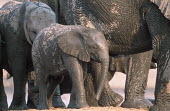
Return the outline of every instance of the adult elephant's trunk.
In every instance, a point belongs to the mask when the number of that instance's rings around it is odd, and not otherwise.
[[[101,64],[102,62],[101,67],[101,73],[100,82],[97,90],[96,99],[99,100],[101,94],[104,88],[105,82],[107,78],[108,70],[109,63],[109,59],[105,60],[102,60]]]

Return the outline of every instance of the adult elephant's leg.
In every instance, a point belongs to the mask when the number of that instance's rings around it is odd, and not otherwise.
[[[32,109],[36,109],[38,104],[38,93],[34,93],[32,90],[32,88],[35,88],[35,85],[36,75],[34,71],[30,72],[27,74],[29,75],[28,80],[28,93],[27,106]],[[38,88],[37,89],[38,91]]]
[[[9,109],[13,110],[11,109],[16,110],[21,110],[28,109],[27,104],[26,106],[25,96],[25,92],[26,94],[25,89],[27,80],[26,65],[26,57],[24,56],[17,56],[13,57],[10,57],[9,61],[10,63],[13,76],[14,86],[14,90],[13,99],[11,104],[9,108]]]
[[[155,102],[154,106],[151,107],[149,111],[170,111],[170,55],[169,51],[166,52],[165,50],[161,52],[157,62],[158,66],[157,67],[157,75],[155,91]],[[170,43],[168,42],[167,42],[168,44]]]
[[[82,66],[82,62],[77,59],[77,58],[64,54],[63,53],[63,57],[64,63],[65,65],[68,70],[69,73],[72,80],[72,89],[71,93],[70,102],[68,106],[68,107],[73,108],[78,108],[87,107],[88,105],[86,101],[86,99],[84,87],[83,72]]]
[[[105,82],[105,86],[100,98],[98,102],[99,105],[102,106],[117,106],[123,101],[123,97],[117,93],[114,92],[110,87],[108,83],[109,82]],[[100,80],[101,70],[101,64],[96,62],[91,62],[91,64],[92,70],[91,68],[93,79],[95,89],[97,89],[97,86]]]
[[[148,100],[144,98],[145,90],[147,85],[148,75],[150,67],[151,60],[153,51],[152,50],[143,53],[131,55],[129,57],[128,63],[127,68],[128,66],[127,73],[125,89],[125,100],[121,106],[123,107],[132,108],[146,108],[151,106],[152,104]]]
[[[98,104],[98,101],[94,98],[96,97],[94,87],[92,74],[90,73],[88,73],[85,78],[84,85],[85,83],[85,90],[86,96],[86,100],[89,106],[94,106],[92,107],[96,106],[100,106]]]
[[[0,73],[0,110],[7,110],[8,109],[7,98],[4,90],[3,79],[3,73],[1,68]]]
[[[65,107],[66,107],[64,103],[61,98],[60,87],[60,85],[57,85],[56,89],[53,96],[52,101],[54,107],[56,108],[60,107],[58,108]]]

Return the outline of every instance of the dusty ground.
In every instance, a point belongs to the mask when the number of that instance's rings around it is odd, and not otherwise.
[[[147,109],[131,109],[133,108],[130,109],[118,107],[114,108],[116,107],[91,107],[89,108],[75,109],[62,109],[58,108],[48,110],[50,111],[55,111],[53,110],[58,111],[147,111]],[[33,110],[29,110],[32,111],[37,111],[35,110],[31,109]],[[46,110],[42,110],[40,111],[44,111]],[[26,109],[25,111],[27,111]]]
[[[89,107],[91,108],[75,109],[52,109],[50,110],[61,111],[103,111],[101,110],[106,111],[148,111],[145,109],[129,109],[117,107],[116,108],[112,107]],[[126,75],[121,73],[116,73],[114,78],[109,82],[111,83],[109,83],[112,89],[116,92],[122,95],[123,97],[124,95],[124,90]],[[156,77],[156,70],[150,70],[148,81],[148,84],[145,96],[147,98],[153,99],[154,97],[154,89]],[[4,83],[6,94],[7,94],[8,104],[10,104],[12,100],[13,88],[13,81],[12,79],[6,80],[6,76],[4,73]],[[69,100],[69,94],[64,94],[63,96],[62,94],[62,99],[66,105],[68,104]],[[0,0],[0,7],[6,2],[11,1],[9,0]],[[34,110],[29,110],[32,111],[36,111]]]

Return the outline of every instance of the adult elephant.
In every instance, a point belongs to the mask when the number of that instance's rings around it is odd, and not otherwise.
[[[59,23],[66,24],[78,24],[93,28],[97,28],[103,31],[104,31],[105,35],[109,38],[118,32],[120,32],[118,28],[113,32],[112,28],[116,26],[118,21],[114,21],[114,23],[113,24],[109,24],[114,16],[114,14],[109,15],[105,15],[103,16],[108,16],[108,20],[104,19],[100,16],[100,10],[97,12],[93,11],[85,1],[81,1],[77,0],[75,2],[71,0],[68,0],[65,2],[58,0],[35,0],[38,1],[42,1],[48,4],[52,9],[56,11],[60,11],[59,16]],[[152,106],[150,102],[144,99],[144,94],[146,87],[148,73],[150,61],[148,61],[147,56],[149,59],[152,54],[151,50],[150,52],[143,53],[139,54],[131,55],[133,58],[133,65],[138,68],[134,69],[136,70],[132,72],[130,71],[128,72],[130,76],[128,76],[127,81],[131,80],[132,81],[136,81],[137,78],[140,78],[140,82],[136,85],[132,87],[129,87],[132,85],[126,85],[126,90],[130,90],[125,92],[127,96],[128,96],[126,100],[133,101],[131,105],[126,107],[133,107],[140,108]],[[95,96],[91,96],[96,94],[94,92],[99,81],[100,80],[95,78],[99,78],[100,74],[100,68],[99,70],[100,64],[93,62],[92,61],[91,66],[93,68],[90,68],[93,74],[92,75],[87,75],[86,84],[85,89],[86,87],[86,98],[89,105],[94,106],[98,105],[103,106],[115,106],[119,105],[122,101],[122,97],[118,94],[114,92],[113,92],[108,83],[106,83],[104,90],[101,97],[99,101],[95,101]],[[148,64],[143,66],[141,65],[143,64],[138,64],[139,60],[140,59],[142,63]],[[113,56],[118,55],[118,53],[112,53]],[[121,36],[121,34],[117,34],[116,38]],[[110,5],[109,4],[109,9],[113,7],[115,7]],[[127,24],[131,24],[133,23],[127,22]],[[142,38],[140,41],[142,45]],[[123,34],[127,36],[127,33]],[[145,39],[146,41],[147,39],[147,35]],[[63,17],[67,19],[64,20]],[[123,24],[122,20],[120,22]],[[140,44],[139,42],[135,44]],[[116,15],[115,15],[116,18],[118,16]],[[115,4],[117,4],[116,2],[115,0]],[[117,39],[117,41],[121,41],[119,40]],[[139,52],[143,52],[141,51],[139,50]],[[106,14],[109,13],[108,11]],[[102,19],[104,20],[99,20]],[[122,39],[123,41],[123,36]],[[151,37],[150,40],[151,42]],[[125,83],[128,84],[130,83]]]
[[[159,110],[169,111],[170,109],[169,99],[170,95],[169,90],[170,86],[169,83],[170,77],[168,72],[169,70],[168,68],[170,64],[169,61],[169,46],[170,26],[170,20],[166,19],[159,9],[155,4],[148,0],[129,0],[125,1],[119,0],[92,0],[94,1],[88,0],[67,0],[67,2],[60,1],[60,6],[64,13],[66,20],[68,24],[83,24],[87,26],[93,26],[101,30],[105,33],[106,39],[108,40],[110,51],[110,55],[121,54],[130,54],[145,53],[153,48],[155,53],[158,66],[157,80],[155,93],[155,97],[156,101],[154,106],[150,108],[150,111],[161,111]],[[126,96],[125,100],[123,104],[124,107],[134,107],[139,102],[144,100],[140,98],[136,99],[133,101],[132,97],[138,97],[134,93],[138,92],[140,87],[136,88],[136,83],[138,85],[139,79],[141,83],[141,78],[138,72],[141,68],[146,67],[148,62],[151,58],[151,54],[146,54],[147,58],[144,60],[138,60],[142,63],[140,67],[135,67],[138,63],[137,59],[131,55],[129,61],[129,65],[128,76],[130,73],[130,77],[127,80],[127,86]],[[134,71],[139,76],[135,77]],[[146,85],[141,85],[142,89]],[[134,76],[134,79],[129,79]],[[139,72],[143,73],[144,70]],[[133,103],[129,105],[127,103]]]
[[[56,18],[54,12],[46,4],[40,3],[34,3],[27,1],[23,3],[19,2],[11,1],[7,3],[0,9],[0,33],[2,37],[1,37],[4,42],[4,44],[2,44],[2,54],[1,71],[0,76],[1,74],[1,80],[2,80],[2,69],[6,69],[10,74],[12,74],[14,82],[14,91],[13,98],[12,102],[10,106],[10,109],[20,110],[27,109],[27,106],[25,100],[25,89],[27,78],[27,73],[32,70],[33,70],[32,64],[31,53],[31,45],[37,34],[40,30],[48,26],[56,21]],[[3,86],[3,82],[4,81],[0,81],[1,82],[0,91],[0,109],[7,109],[7,102],[6,97]]]
[[[68,0],[64,1],[59,0],[61,11],[65,17],[66,22],[69,24],[79,24],[91,27],[94,27],[103,31],[105,34],[107,40],[110,45],[110,55],[125,54],[136,54],[131,56],[130,55],[129,64],[129,69],[127,78],[126,93],[126,98],[123,104],[124,107],[133,107],[137,105],[135,104],[141,103],[145,104],[146,102],[143,97],[146,84],[148,69],[148,64],[151,58],[152,52],[145,52],[154,48],[155,53],[157,58],[158,68],[157,82],[156,86],[155,97],[156,98],[155,105],[149,110],[154,111],[164,110],[167,111],[169,110],[169,95],[170,97],[169,90],[169,80],[170,78],[168,74],[169,56],[169,47],[168,43],[169,29],[169,20],[166,19],[157,6],[148,0],[129,0],[125,1],[119,0],[104,0],[106,1],[100,0]],[[137,63],[139,58],[143,57],[144,60],[140,59],[141,64]],[[145,56],[138,56],[138,53],[143,53]],[[133,103],[129,105],[125,103]],[[151,45],[153,40],[153,46]],[[143,93],[137,93],[141,91]],[[138,83],[139,79],[141,81]],[[136,84],[137,82],[137,88]]]

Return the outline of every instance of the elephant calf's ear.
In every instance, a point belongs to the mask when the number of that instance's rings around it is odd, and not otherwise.
[[[83,38],[81,37],[79,36],[81,35],[70,33],[69,34],[65,34],[61,36],[58,37],[58,45],[61,50],[65,53],[67,54],[75,57],[82,61],[87,62],[91,61],[90,60],[90,56],[88,52],[85,47]]]

